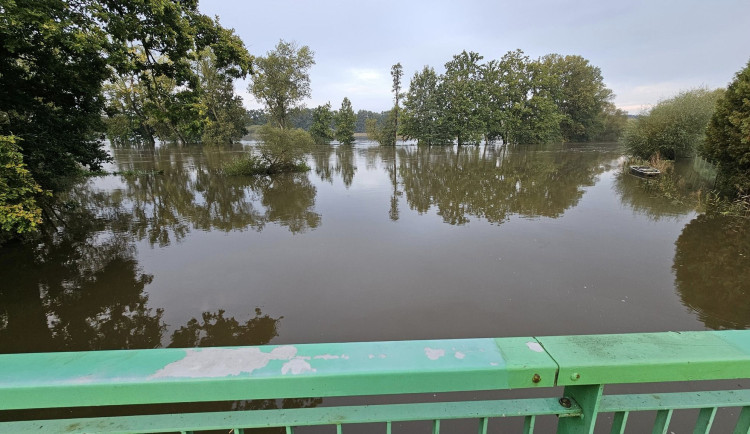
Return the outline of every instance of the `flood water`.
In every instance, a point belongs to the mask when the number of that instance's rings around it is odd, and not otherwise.
[[[601,144],[462,148],[377,147],[365,142],[352,146],[319,146],[310,158],[311,172],[271,177],[224,177],[220,165],[243,152],[243,145],[229,150],[166,146],[154,149],[112,149],[116,161],[109,170],[137,172],[89,179],[71,190],[62,209],[67,225],[37,246],[8,246],[2,249],[0,304],[0,352],[11,352],[324,342],[521,336],[750,328],[750,226],[735,221],[698,215],[691,207],[651,194],[642,187],[643,180],[620,172],[621,152],[616,145]]]
[[[34,245],[8,245],[0,250],[0,352],[56,351],[387,340],[528,336],[750,328],[750,224],[741,221],[698,215],[690,205],[648,192],[642,180],[621,171],[622,151],[610,144],[448,148],[405,146],[382,148],[362,141],[354,146],[319,146],[309,158],[310,172],[269,177],[228,177],[221,174],[222,165],[253,147],[249,145],[220,149],[164,146],[154,149],[112,149],[115,161],[107,170],[127,173],[91,178],[66,193],[58,212],[66,224]],[[331,405],[338,400],[306,399],[219,405],[216,409]],[[706,181],[687,163],[678,165],[691,189],[706,188]],[[652,420],[634,421],[636,430],[647,429]],[[408,422],[397,432],[412,432]],[[460,399],[482,399],[482,393]],[[458,424],[457,433],[470,429]],[[554,417],[546,424],[554,430]]]

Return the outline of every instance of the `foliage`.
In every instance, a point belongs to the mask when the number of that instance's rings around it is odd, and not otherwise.
[[[671,159],[693,155],[704,139],[706,127],[712,115],[717,100],[721,95],[723,91],[719,90],[710,91],[704,88],[700,88],[681,92],[672,98],[660,102],[646,114],[642,115],[627,125],[623,138],[624,144],[630,154],[644,159],[648,159],[657,154],[664,158]]]
[[[194,76],[187,87],[179,86],[175,80],[166,76],[156,77],[149,71],[138,74],[121,75],[104,86],[107,103],[105,110],[109,116],[107,120],[107,133],[113,143],[154,144],[157,137],[161,142],[200,142],[210,145],[234,143],[246,133],[247,115],[240,97],[234,95],[233,78],[226,68],[220,70],[214,51],[208,47],[196,54],[192,53],[197,59],[191,64],[191,72]],[[143,49],[138,47],[141,56],[146,57]],[[169,62],[163,58],[158,61],[164,63]]]
[[[385,120],[379,123],[375,118],[367,119],[365,128],[368,138],[377,142],[382,146],[393,146],[396,144],[397,134],[397,121],[398,111],[396,107],[393,107],[387,114]]]
[[[701,155],[708,160],[718,165],[720,189],[725,196],[734,197],[750,193],[750,60],[745,67],[737,73],[724,94],[716,103],[716,109],[706,129],[706,139],[700,150]]]
[[[240,97],[234,94],[233,80],[226,72],[218,68],[216,54],[208,47],[201,52],[196,65],[198,81],[198,98],[197,105],[199,117],[201,124],[201,143],[211,145],[234,143],[247,133],[245,125],[248,118]]]
[[[312,110],[312,124],[309,131],[316,144],[328,144],[333,138],[333,133],[332,126],[334,118],[334,114],[331,110],[331,105],[330,102],[323,105],[319,106]]]
[[[562,136],[565,141],[590,141],[603,132],[603,114],[605,107],[614,97],[613,92],[604,85],[600,69],[592,65],[585,58],[575,55],[562,56],[558,54],[550,54],[541,58],[539,64],[550,77],[551,81],[546,82],[551,86],[549,91],[556,104],[561,115],[560,128]]]
[[[618,108],[610,102],[606,102],[600,115],[601,121],[601,131],[597,134],[593,136],[593,140],[597,141],[610,142],[616,141],[620,138],[628,123],[628,116],[626,112]]]
[[[393,132],[392,130],[393,144],[395,145],[398,139],[400,105],[399,104],[400,100],[403,95],[401,91],[401,82],[403,75],[403,68],[401,64],[397,63],[391,67],[391,74],[393,82],[392,89],[394,96],[394,106],[391,112],[392,114]]]
[[[717,192],[709,192],[705,200],[704,208],[707,215],[715,216],[719,215],[721,216],[742,218],[746,219],[750,219],[750,195],[743,195],[741,194],[731,199],[722,196]]]
[[[581,56],[562,56],[554,54],[533,61],[520,50],[507,52],[501,59],[481,63],[483,57],[474,52],[462,52],[445,64],[446,72],[438,77],[432,68],[427,67],[413,76],[404,103],[402,134],[421,143],[434,144],[495,142],[501,140],[505,143],[545,143],[563,140],[586,141],[618,135],[625,120],[625,113],[616,109],[610,101],[613,96],[612,91],[604,86],[600,71]]]
[[[35,182],[30,173],[26,168],[14,136],[0,136],[0,241],[10,235],[32,232],[42,223],[42,211],[36,200],[44,193],[40,186]]]
[[[229,176],[244,175],[268,175],[280,173],[308,171],[309,167],[305,163],[305,157],[314,143],[313,139],[308,132],[300,129],[285,129],[277,128],[267,124],[259,128],[260,143],[258,147],[259,155],[249,155],[234,159],[223,167],[223,172]]]
[[[265,57],[256,58],[255,64],[257,70],[249,89],[256,99],[265,105],[270,119],[274,126],[283,129],[289,127],[289,115],[291,110],[299,106],[300,102],[311,95],[310,82],[308,71],[315,63],[313,51],[307,46],[298,47],[296,43],[280,40],[274,50],[268,52]]]
[[[433,68],[425,66],[422,71],[415,73],[411,81],[404,103],[401,132],[407,139],[416,139],[419,144],[429,145],[447,143],[451,141],[441,123],[442,111],[442,106],[437,94],[439,79]]]
[[[344,97],[340,108],[336,113],[334,117],[335,130],[334,135],[335,139],[340,143],[346,145],[350,145],[354,143],[354,131],[356,119],[356,116],[352,108],[350,100],[346,97]]]
[[[309,152],[313,142],[312,138],[306,131],[299,129],[292,129],[284,130],[267,125],[261,128],[260,133],[261,144],[259,146],[261,159],[266,162],[272,170],[277,172],[297,168],[304,163],[304,155]]]
[[[437,89],[439,96],[446,108],[442,111],[443,118],[442,122],[451,137],[456,138],[458,145],[468,143],[477,144],[482,140],[485,127],[483,111],[487,108],[486,94],[481,83],[481,66],[479,62],[482,58],[478,53],[464,51],[445,64],[446,71]]]
[[[366,133],[366,120],[373,119],[377,122],[382,122],[387,112],[377,113],[372,111],[366,110],[358,110],[356,114],[357,119],[355,123],[355,133]]]
[[[196,2],[161,1],[157,2],[95,0],[84,2],[64,2],[57,0],[15,0],[4,2],[0,19],[0,113],[10,121],[0,127],[0,136],[13,134],[23,139],[21,151],[34,179],[45,189],[61,188],[60,179],[77,171],[80,165],[96,170],[109,158],[104,150],[98,133],[104,130],[101,115],[105,105],[102,96],[102,84],[114,74],[138,77],[149,95],[154,89],[153,82],[164,77],[175,81],[177,86],[190,85],[193,80],[189,61],[191,54],[210,46],[215,48],[218,67],[223,68],[233,77],[243,76],[249,71],[252,60],[239,39],[232,32],[221,27],[218,22],[200,14]],[[120,130],[130,120],[121,118],[116,121]],[[135,51],[134,46],[143,46],[143,52]]]
[[[263,125],[269,122],[267,116],[264,110],[260,109],[251,109],[247,111],[248,125]]]

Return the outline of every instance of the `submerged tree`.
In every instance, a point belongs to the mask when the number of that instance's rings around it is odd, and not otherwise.
[[[334,121],[335,123],[335,131],[334,135],[336,140],[340,143],[346,145],[350,145],[355,142],[354,131],[356,119],[356,116],[352,108],[350,100],[346,97],[344,97],[340,109],[336,112]]]
[[[222,69],[218,67],[216,55],[209,47],[202,51],[196,64],[199,91],[198,98],[198,106],[199,120],[201,124],[201,143],[210,145],[234,143],[247,133],[245,126],[247,118],[246,112],[242,103],[242,99],[234,94],[233,79]]]
[[[611,103],[612,93],[603,83],[600,70],[579,56],[548,55],[538,60],[532,60],[519,49],[505,54],[501,59],[480,63],[483,58],[478,53],[464,51],[445,64],[446,72],[438,78],[429,66],[417,73],[412,80],[404,103],[403,134],[422,143],[478,143],[484,140],[487,144],[501,140],[505,143],[545,143],[563,140],[586,141],[601,138],[605,130],[609,138],[618,135],[625,119],[623,112],[616,109]]]
[[[403,135],[410,139],[415,139],[421,144],[431,145],[451,142],[442,126],[442,101],[438,98],[437,91],[439,80],[438,76],[433,68],[425,66],[422,71],[416,73],[411,80],[409,88],[404,101],[404,111],[401,130]]]
[[[274,50],[268,52],[265,57],[259,57],[255,59],[256,73],[252,78],[252,83],[249,88],[250,92],[255,96],[257,100],[263,103],[268,111],[270,120],[274,126],[283,129],[289,127],[289,115],[292,109],[298,107],[301,101],[311,96],[310,80],[308,71],[315,64],[313,51],[307,46],[298,47],[296,43],[280,40]]]
[[[446,71],[438,87],[438,96],[444,101],[443,124],[450,136],[456,140],[458,145],[469,143],[476,144],[482,140],[485,127],[484,122],[485,117],[483,112],[487,109],[486,94],[483,90],[481,78],[482,74],[480,61],[484,58],[477,53],[464,51],[458,55],[453,56],[452,60],[445,64]]]
[[[309,132],[317,144],[328,144],[333,138],[333,133],[332,126],[334,119],[334,115],[332,111],[330,101],[324,105],[319,106],[312,110],[312,123]]]
[[[34,181],[47,190],[62,190],[65,186],[65,178],[77,173],[82,168],[97,170],[110,158],[103,148],[102,133],[105,129],[101,118],[106,104],[102,95],[104,83],[115,75],[134,76],[141,81],[147,94],[154,90],[154,81],[165,78],[175,81],[176,85],[189,88],[195,78],[191,71],[191,54],[208,47],[216,47],[217,65],[235,78],[249,73],[252,59],[238,37],[215,21],[199,12],[197,2],[164,1],[152,2],[125,0],[116,2],[100,0],[78,2],[17,0],[3,3],[0,20],[0,135],[20,137],[20,151]],[[143,52],[139,53],[135,46],[143,46]]]
[[[394,94],[394,106],[392,110],[393,114],[393,144],[395,145],[398,139],[400,107],[399,103],[402,96],[401,89],[401,81],[403,74],[403,68],[400,62],[392,66],[391,70],[391,74],[393,82],[392,90]]]
[[[588,60],[578,55],[569,55],[549,54],[540,59],[541,66],[547,70],[553,81],[550,92],[561,114],[560,127],[563,139],[567,141],[590,141],[601,133],[603,119],[602,114],[606,104],[614,97],[613,92],[604,85],[600,69],[590,64]]]

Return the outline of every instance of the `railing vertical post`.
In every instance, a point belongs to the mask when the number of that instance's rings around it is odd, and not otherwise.
[[[564,397],[561,401],[561,405],[564,405],[564,398],[573,399],[582,408],[582,414],[580,417],[565,417],[558,420],[557,434],[593,434],[603,389],[603,385],[586,385],[584,386],[566,386],[564,390]]]
[[[750,405],[742,409],[733,433],[736,434],[750,434]]]

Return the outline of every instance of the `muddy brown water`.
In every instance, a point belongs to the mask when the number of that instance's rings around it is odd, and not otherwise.
[[[248,145],[219,149],[165,146],[154,149],[112,149],[116,161],[107,169],[127,174],[92,178],[74,187],[64,198],[65,225],[36,245],[9,245],[0,250],[0,352],[52,351],[388,340],[462,338],[749,328],[750,320],[750,226],[742,222],[698,215],[690,205],[666,199],[642,188],[643,181],[620,170],[621,150],[614,144],[424,148],[409,145],[386,149],[361,141],[354,146],[321,146],[309,157],[310,172],[269,177],[228,177],[221,174],[221,165],[252,147]]]

